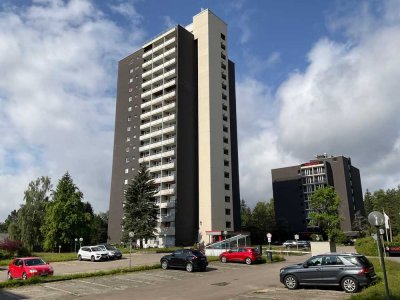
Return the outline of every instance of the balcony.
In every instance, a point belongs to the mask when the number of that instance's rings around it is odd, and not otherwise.
[[[162,189],[158,191],[155,195],[157,198],[157,196],[174,195],[175,191],[175,189],[173,188],[170,188],[166,189]]]
[[[174,168],[174,162],[172,162],[170,163],[164,164],[157,166],[150,167],[148,168],[149,172],[158,172],[164,170],[173,170]]]
[[[152,64],[165,57],[169,57],[169,55],[175,53],[176,49],[176,47],[172,47],[174,48],[170,49],[163,53],[154,57],[148,61],[143,64],[142,67],[143,68],[144,68]],[[156,52],[158,50],[157,48]],[[154,53],[154,48],[153,51]]]
[[[163,101],[164,100],[174,97],[176,93],[177,92],[173,91],[168,93],[164,95],[163,95],[141,104],[141,107],[142,109],[150,106],[153,105],[157,104]]]
[[[171,150],[166,152],[162,152],[155,154],[149,155],[145,157],[143,157],[139,159],[139,163],[147,162],[149,161],[158,160],[164,157],[170,157],[175,155],[175,151],[173,150]]]
[[[159,65],[147,71],[142,74],[142,78],[146,78],[152,74],[162,69],[175,63],[176,61],[175,57],[171,59],[162,64]]]
[[[170,222],[175,220],[175,213],[170,213],[172,214],[161,214],[157,215],[158,219],[159,219],[159,222]]]
[[[174,175],[170,175],[172,176],[167,176],[159,177],[154,179],[154,182],[157,184],[168,182],[171,182],[175,180],[175,179]]]
[[[166,105],[156,109],[151,110],[151,111],[141,114],[140,117],[142,120],[147,118],[153,115],[155,115],[161,113],[161,112],[170,110],[174,108],[175,108],[175,103],[171,103],[171,104]],[[160,119],[162,119],[161,117]]]
[[[175,126],[173,125],[164,128],[160,130],[154,131],[150,133],[143,135],[141,135],[139,139],[142,141],[143,140],[149,139],[149,138],[158,136],[163,134],[170,133],[175,131]]]
[[[159,235],[162,236],[165,234],[166,235],[175,235],[175,227],[160,227]]]
[[[139,152],[141,152],[156,148],[165,145],[165,146],[170,145],[175,143],[175,138],[171,138],[158,142],[149,144],[139,147]]]

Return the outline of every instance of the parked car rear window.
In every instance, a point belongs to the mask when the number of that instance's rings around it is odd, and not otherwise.
[[[205,255],[201,252],[197,250],[193,250],[192,252],[194,255],[200,257]]]
[[[343,256],[344,259],[350,262],[355,265],[360,266],[372,266],[372,263],[364,256]]]

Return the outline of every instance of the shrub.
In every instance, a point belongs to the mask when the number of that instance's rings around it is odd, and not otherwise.
[[[363,238],[360,238],[356,240],[355,245],[354,245],[357,252],[364,255],[369,256],[378,256],[378,251],[377,242],[371,237],[367,237]]]
[[[9,256],[12,256],[18,251],[22,248],[22,243],[19,241],[11,240],[7,238],[4,241],[0,242],[0,249],[4,250]]]

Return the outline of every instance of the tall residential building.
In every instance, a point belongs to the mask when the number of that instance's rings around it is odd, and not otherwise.
[[[276,169],[272,170],[273,191],[276,219],[278,224],[281,228],[285,228],[291,233],[308,232],[312,232],[317,229],[311,225],[308,215],[310,210],[309,205],[309,201],[311,196],[315,190],[321,187],[330,186],[334,188],[341,200],[339,209],[339,213],[342,219],[341,224],[342,230],[350,236],[352,233],[352,225],[355,213],[359,211],[365,216],[360,175],[359,170],[351,164],[351,159],[340,155],[336,157],[325,155],[318,155],[316,159],[300,165]]]
[[[146,164],[158,187],[156,196],[159,213],[156,239],[149,242],[159,245],[191,245],[195,242],[201,241],[210,242],[221,236],[222,232],[227,231],[229,235],[240,228],[240,207],[236,115],[235,76],[234,64],[228,59],[227,36],[227,25],[209,10],[203,10],[193,18],[193,23],[185,27],[178,25],[159,35],[119,62],[115,130],[108,234],[111,242],[120,242],[123,230],[121,223],[123,216],[124,192],[136,174],[140,164]]]

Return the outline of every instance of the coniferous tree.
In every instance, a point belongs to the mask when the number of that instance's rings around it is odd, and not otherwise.
[[[68,171],[60,180],[53,195],[53,199],[48,204],[46,208],[46,215],[44,223],[41,230],[44,235],[44,247],[46,250],[50,250],[61,245],[63,250],[67,251],[73,249],[74,242],[75,238],[83,237],[84,243],[89,243],[91,233],[93,218],[93,210],[90,204],[82,202],[83,198],[83,194],[74,183]]]
[[[157,187],[150,175],[145,165],[141,165],[138,173],[128,187],[125,195],[124,216],[122,223],[124,230],[123,236],[122,238],[125,242],[129,240],[128,232],[133,232],[135,240],[140,239],[140,247],[143,247],[143,239],[147,240],[155,237],[155,231],[157,224],[157,207],[155,203],[155,195],[157,191]]]

